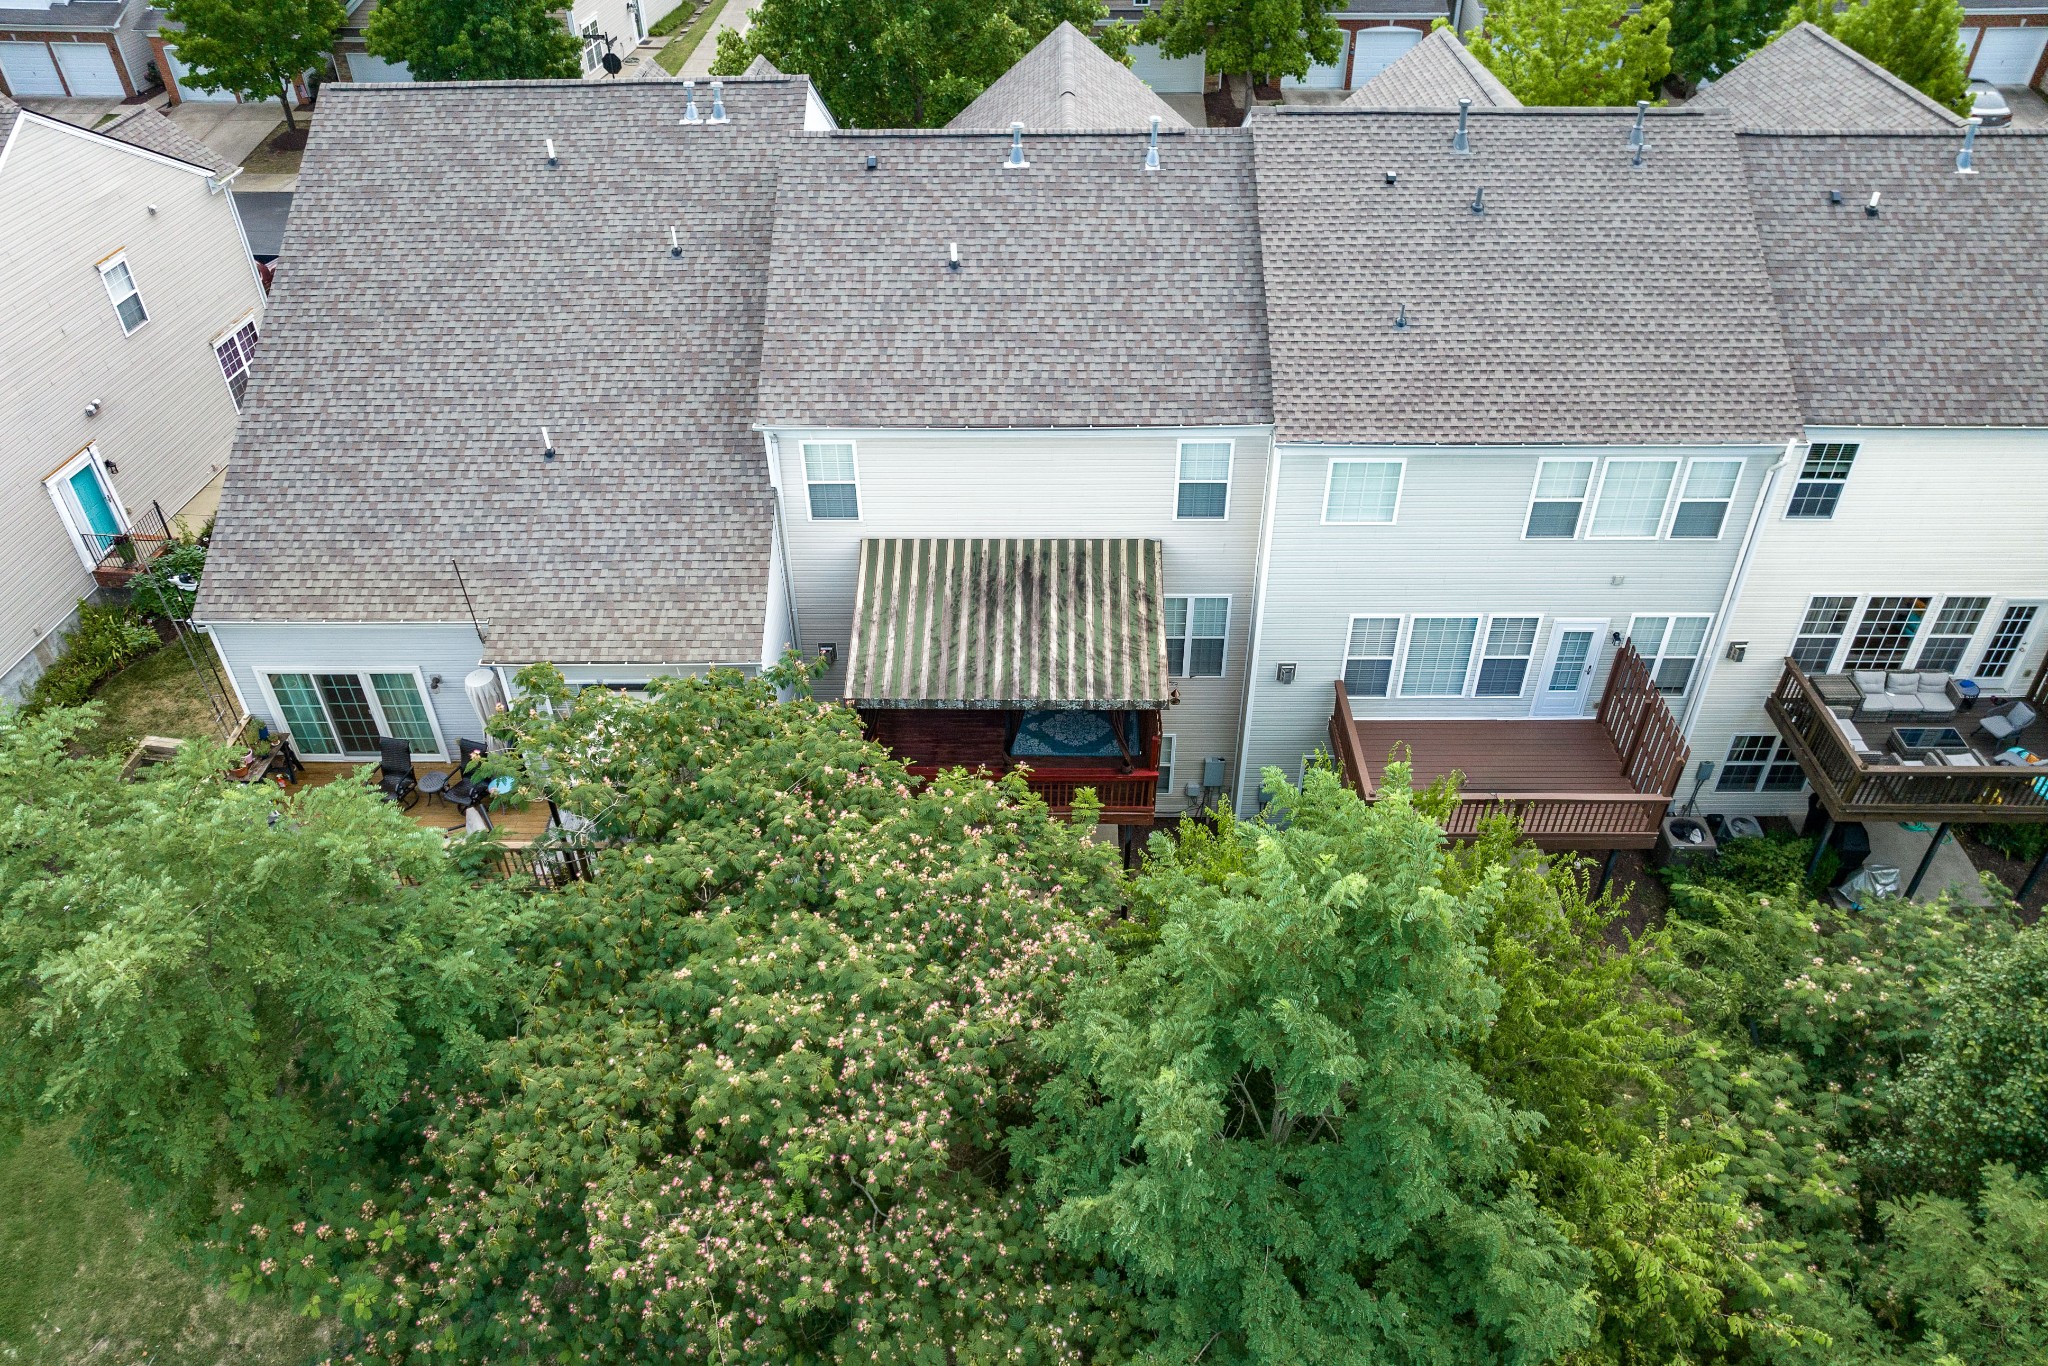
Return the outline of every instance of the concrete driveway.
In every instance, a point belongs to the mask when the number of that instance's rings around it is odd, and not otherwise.
[[[1999,89],[2013,110],[2013,118],[2010,127],[2016,129],[2048,129],[2048,99],[2039,92],[2023,86],[2000,86]]]
[[[88,98],[29,97],[18,101],[22,107],[75,126],[90,129],[119,113],[127,106],[120,97]],[[165,97],[160,93],[147,102],[161,109]]]
[[[162,111],[167,118],[229,162],[240,165],[283,119],[283,111],[277,102],[251,103],[203,102],[187,101]]]

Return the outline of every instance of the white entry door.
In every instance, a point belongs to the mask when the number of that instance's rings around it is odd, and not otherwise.
[[[1600,660],[1600,648],[1608,627],[1606,620],[1559,620],[1554,622],[1531,714],[1538,717],[1580,717],[1586,712],[1592,681]]]
[[[55,43],[52,48],[73,97],[123,97],[127,93],[115,64],[113,50],[103,43]]]
[[[1969,75],[1973,78],[2001,85],[2027,85],[2048,46],[2048,27],[2024,27],[1986,27]]]
[[[32,96],[62,96],[67,93],[48,45],[42,42],[0,42],[0,75],[4,75],[10,89],[17,98]]]

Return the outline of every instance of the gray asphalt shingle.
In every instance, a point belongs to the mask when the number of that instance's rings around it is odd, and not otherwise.
[[[1736,67],[1701,91],[1689,103],[1695,108],[1728,108],[1738,128],[1783,131],[1884,131],[1960,127],[1966,120],[1808,22],[1801,24],[1745,57]]]
[[[762,353],[761,420],[885,426],[1061,427],[1263,423],[1271,411],[1250,140],[1241,130],[1178,130],[1161,134],[1159,171],[1145,171],[1146,134],[1036,134],[1024,138],[1027,168],[1006,169],[1007,135],[956,132],[840,133],[807,137],[791,149],[782,177]],[[948,270],[949,243],[958,243],[962,268]]]
[[[1744,135],[1739,138],[1774,294],[1806,419],[1819,424],[2048,426],[2048,333],[2039,325],[2048,307],[2048,132],[2004,131],[1978,137],[1972,175],[1957,174],[1956,159],[1964,140],[1957,132],[1873,135]],[[1864,211],[1873,191],[1881,195],[1876,218]]]
[[[1064,21],[945,126],[957,130],[1006,130],[1019,121],[1029,130],[1146,129],[1155,116],[1164,128],[1187,127],[1187,122],[1126,67],[1108,55],[1071,24]]]
[[[1652,110],[1644,165],[1631,165],[1632,110],[1474,110],[1468,156],[1451,150],[1458,114],[1348,110],[1260,110],[1250,122],[1255,144],[1278,438],[1326,442],[1599,442],[1784,441],[1798,430],[1798,413],[1736,147],[1725,114]],[[1482,189],[1484,213],[1470,208]]]
[[[110,138],[181,161],[206,168],[223,177],[233,173],[237,167],[148,106],[135,106],[125,111],[112,121],[93,130]]]
[[[682,127],[680,82],[527,82],[327,88],[302,174],[230,469],[198,613],[201,619],[461,623],[469,619],[451,563],[459,562],[496,661],[679,662],[755,660],[761,647],[770,554],[770,493],[759,437],[749,432],[778,151],[802,125],[805,81],[726,79],[727,124]],[[543,460],[541,427],[548,427],[559,458]],[[549,136],[561,164],[546,165]]]
[[[1348,107],[1373,109],[1455,108],[1460,98],[1470,99],[1475,107],[1520,107],[1520,102],[1483,63],[1474,58],[1450,28],[1434,30],[1345,100]]]

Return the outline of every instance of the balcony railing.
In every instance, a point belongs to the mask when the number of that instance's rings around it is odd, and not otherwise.
[[[1912,820],[1929,822],[2026,823],[2048,822],[2048,773],[1995,765],[1960,767],[1922,766],[1864,758],[1852,745],[1812,680],[1788,657],[1781,680],[1766,702],[1766,711],[1831,816],[1837,820]]]
[[[97,584],[104,588],[122,588],[176,544],[160,508],[154,504],[125,531],[112,534],[85,532],[83,538],[95,561],[92,573]]]
[[[1024,775],[1030,790],[1044,801],[1056,817],[1070,815],[1076,795],[1082,788],[1092,788],[1101,804],[1101,821],[1106,824],[1152,824],[1157,797],[1158,770],[1137,768],[1127,772],[1111,767],[1086,769],[1065,767],[1054,769],[1032,769]],[[939,766],[911,765],[908,770],[913,776],[929,779],[941,772]]]

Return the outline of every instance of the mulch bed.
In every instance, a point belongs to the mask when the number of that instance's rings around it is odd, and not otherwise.
[[[266,145],[271,151],[279,153],[302,152],[306,148],[309,137],[309,128],[301,127],[295,130],[289,130],[280,133],[269,139]]]
[[[1982,842],[1966,829],[1952,826],[1952,832],[1959,845],[1979,872],[1989,872],[2007,887],[2008,894],[2016,892],[2031,871],[2031,863],[2013,857]],[[2021,905],[2021,919],[2030,925],[2039,920],[2048,901],[2048,874]]]

